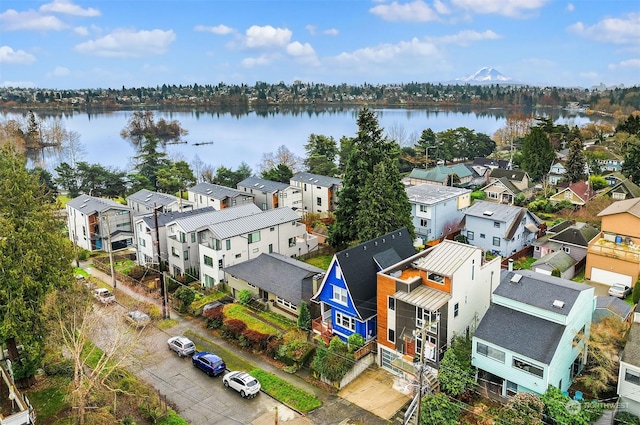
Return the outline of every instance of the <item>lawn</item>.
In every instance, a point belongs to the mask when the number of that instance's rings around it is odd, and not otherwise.
[[[231,318],[243,321],[247,326],[247,328],[269,335],[279,335],[281,332],[274,327],[270,326],[252,315],[249,309],[239,304],[230,304],[224,307],[224,314],[226,318]]]
[[[307,260],[304,261],[309,264],[319,268],[323,270],[328,270],[329,267],[332,259],[333,259],[333,255],[326,254],[328,255],[322,255],[307,259]]]

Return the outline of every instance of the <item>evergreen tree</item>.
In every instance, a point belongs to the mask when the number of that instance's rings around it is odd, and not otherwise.
[[[521,164],[524,170],[528,172],[533,181],[539,181],[549,170],[555,158],[555,152],[548,137],[545,133],[543,127],[533,127],[530,133],[525,136],[521,152],[522,155]]]
[[[386,160],[397,161],[400,149],[395,142],[389,140],[383,136],[383,129],[379,127],[377,118],[373,112],[366,108],[360,112],[357,120],[358,130],[356,137],[352,141],[353,143],[342,181],[343,187],[339,194],[338,206],[336,212],[336,220],[330,229],[329,240],[332,246],[340,248],[346,247],[350,243],[359,239],[359,233],[356,223],[359,210],[364,206],[362,202],[363,190],[366,184],[373,176],[375,164],[383,163],[390,164]],[[397,200],[399,195],[391,193],[381,193],[380,196],[385,196]],[[397,186],[390,184],[385,185],[379,182],[386,189],[397,188]],[[385,171],[393,173],[390,167]],[[396,169],[395,174],[397,175],[397,164],[395,164]],[[404,219],[398,218],[402,223]]]
[[[576,138],[570,143],[567,161],[566,173],[565,176],[569,182],[574,183],[585,180],[586,177],[585,172],[586,159],[584,153],[583,144],[580,139]]]
[[[283,183],[289,183],[291,178],[292,178],[293,174],[292,170],[286,165],[281,163],[277,165],[277,167],[267,170],[263,171],[261,175],[262,178],[268,180],[275,181]]]
[[[45,328],[43,324],[42,307],[45,297],[50,291],[68,286],[73,276],[71,265],[73,254],[70,242],[61,231],[63,224],[54,205],[38,180],[38,176],[30,174],[26,168],[26,159],[9,144],[0,148],[0,185],[3,195],[0,199],[0,280],[2,289],[0,293],[0,340],[5,343],[14,366],[14,378],[18,380],[32,376],[41,365]],[[19,353],[17,349],[18,343],[25,348]]]
[[[158,171],[170,163],[165,152],[159,150],[159,141],[156,137],[147,134],[139,148],[136,157],[134,157],[136,164],[135,169],[141,178],[137,181],[148,181],[147,189],[157,191],[158,189]]]
[[[306,302],[302,301],[300,306],[298,318],[297,322],[297,326],[301,329],[306,330],[310,330],[312,323],[310,313],[308,306]]]
[[[338,149],[337,144],[334,138],[321,135],[311,134],[305,147],[304,145],[307,156],[304,161],[304,165],[306,166],[309,173],[333,177],[339,172],[335,162],[338,155]]]
[[[631,178],[634,183],[640,184],[640,142],[636,141],[628,146],[627,150],[624,156],[624,162],[622,166],[621,172],[626,176]]]

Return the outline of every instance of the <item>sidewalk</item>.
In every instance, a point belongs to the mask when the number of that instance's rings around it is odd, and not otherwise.
[[[387,421],[349,401],[326,391],[304,380],[301,376],[285,372],[264,360],[261,356],[253,355],[237,349],[237,347],[230,345],[226,340],[207,335],[207,338],[215,339],[215,343],[243,358],[260,368],[275,375],[294,386],[314,395],[323,402],[323,406],[304,416],[285,421],[292,425],[301,425],[320,424],[324,425],[344,423],[348,424],[347,420],[356,420],[362,423],[374,425],[387,423]],[[135,291],[123,282],[116,281],[116,288],[114,292],[120,291],[135,299],[161,306],[161,300]],[[170,317],[178,322],[175,328],[180,328],[183,333],[187,329],[200,334],[204,332],[198,321],[187,320],[175,311],[171,310]],[[90,275],[109,285],[112,281],[109,275],[97,269],[89,262],[81,262],[80,267]],[[259,425],[273,423],[273,416],[269,417],[255,421],[253,425]]]

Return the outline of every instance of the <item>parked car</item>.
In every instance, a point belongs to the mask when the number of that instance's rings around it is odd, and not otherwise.
[[[133,326],[137,328],[141,328],[147,326],[151,321],[150,316],[143,312],[138,310],[134,310],[129,312],[125,314],[125,319]]]
[[[189,339],[183,336],[176,336],[168,339],[167,343],[169,349],[176,352],[179,357],[185,357],[194,354],[196,350],[195,344]]]
[[[210,376],[218,376],[226,371],[226,364],[219,356],[214,353],[205,351],[203,352],[198,352],[193,355],[192,360],[193,366],[198,368],[202,370]]]
[[[112,304],[116,301],[115,297],[108,289],[104,288],[96,288],[93,293],[94,297],[103,304],[106,305]]]
[[[631,294],[632,290],[630,287],[623,284],[618,283],[614,283],[609,289],[608,291],[609,295],[620,298],[624,299],[625,298]]]
[[[239,371],[234,371],[227,374],[223,378],[223,383],[225,387],[235,389],[244,398],[253,398],[259,393],[261,386],[257,379],[245,372]]]
[[[205,314],[207,311],[215,308],[224,306],[224,304],[222,302],[218,301],[214,301],[204,305],[202,311],[202,315],[206,315]]]

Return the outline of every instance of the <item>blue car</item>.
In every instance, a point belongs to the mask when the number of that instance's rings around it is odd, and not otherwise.
[[[226,371],[226,365],[224,361],[217,355],[211,352],[196,352],[192,358],[193,366],[199,368],[210,376],[218,376]]]

